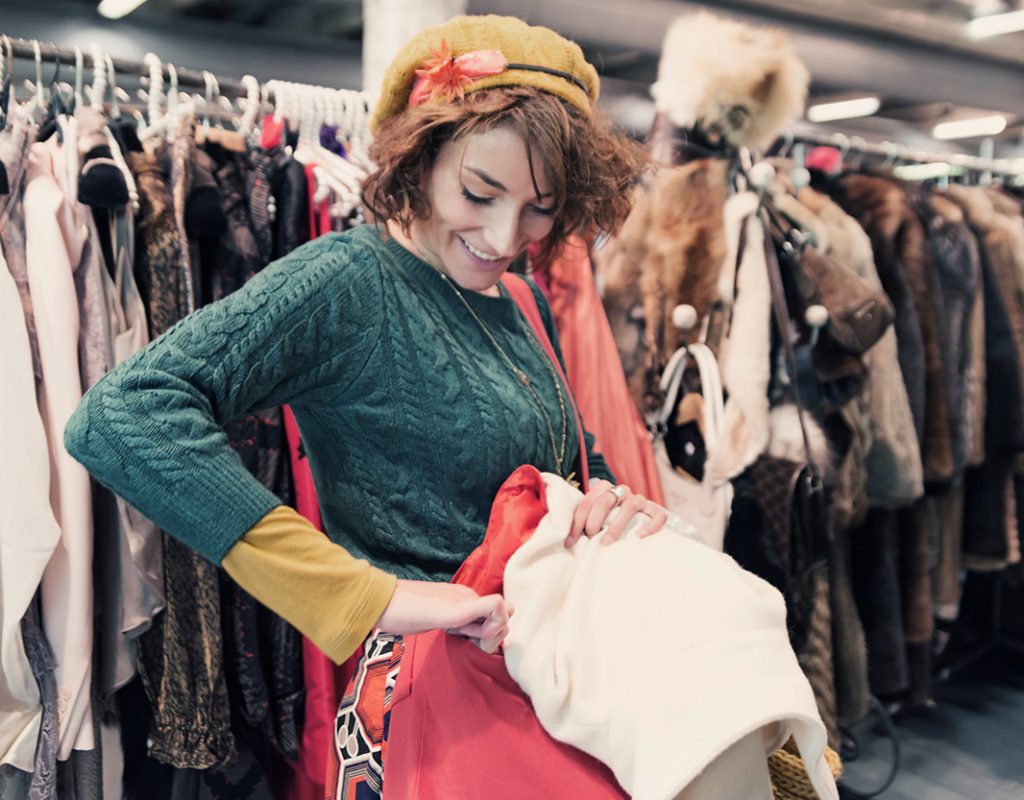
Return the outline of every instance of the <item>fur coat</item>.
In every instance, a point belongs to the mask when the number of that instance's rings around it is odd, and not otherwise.
[[[1024,310],[1021,305],[1021,280],[1024,275],[1024,227],[1019,216],[1012,217],[999,213],[986,190],[952,186],[948,195],[960,205],[979,239],[985,308],[986,378],[987,405],[985,419],[986,458],[983,464],[967,471],[965,481],[964,514],[964,562],[968,566],[985,570],[1004,566],[1011,551],[1008,521],[1015,517],[1010,501],[1013,496],[1013,466],[1016,456],[1024,447],[1024,347]],[[1017,536],[1016,524],[1012,535]]]
[[[926,232],[933,269],[932,273],[941,324],[938,331],[943,355],[942,361],[948,406],[953,462],[954,479],[959,479],[968,460],[975,419],[969,418],[967,406],[977,378],[973,375],[970,341],[970,320],[979,286],[979,266],[976,240],[965,223],[962,209],[938,192],[919,197],[916,206]]]
[[[859,221],[871,238],[876,263],[883,286],[897,310],[896,331],[901,367],[920,439],[925,482],[949,481],[953,472],[952,444],[949,423],[949,406],[943,372],[937,301],[929,276],[933,268],[929,258],[924,230],[902,187],[885,178],[865,175],[847,175],[833,191],[836,202]]]
[[[638,190],[633,210],[618,235],[593,254],[605,306],[632,394],[641,410],[647,409],[647,394],[656,383],[658,373],[685,336],[672,323],[672,311],[679,303],[694,306],[700,320],[706,320],[717,297],[717,282],[725,252],[722,210],[726,199],[726,163],[704,159],[675,169],[663,169]],[[685,335],[686,341],[696,341],[703,325],[699,324]]]
[[[863,463],[868,504],[878,507],[897,507],[910,503],[923,494],[923,475],[919,442],[914,433],[914,422],[906,387],[900,368],[895,327],[890,327],[881,338],[862,358],[869,374],[862,396],[866,404],[870,432]],[[858,223],[825,195],[808,187],[801,190],[799,201],[816,216],[828,234],[828,254],[853,269],[860,277],[873,286],[882,286],[876,267],[870,239]]]

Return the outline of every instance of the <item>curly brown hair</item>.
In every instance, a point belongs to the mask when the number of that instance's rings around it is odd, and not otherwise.
[[[599,232],[614,233],[629,215],[632,199],[631,187],[649,163],[643,147],[615,131],[609,121],[600,111],[588,116],[571,104],[531,86],[490,88],[471,93],[459,102],[421,105],[383,121],[369,152],[377,167],[362,186],[363,205],[379,220],[394,219],[408,233],[413,220],[429,218],[431,210],[425,187],[440,149],[448,141],[506,126],[519,134],[528,147],[531,166],[536,153],[546,168],[554,190],[553,228],[536,255],[536,264],[541,267],[557,255],[567,237],[575,233],[588,239]]]

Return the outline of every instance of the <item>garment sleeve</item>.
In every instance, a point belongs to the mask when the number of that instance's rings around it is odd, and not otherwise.
[[[328,386],[338,392],[365,365],[380,328],[380,272],[364,266],[370,259],[360,257],[361,248],[343,236],[327,236],[305,245],[267,268],[231,296],[198,310],[110,372],[88,392],[65,428],[65,447],[103,484],[122,497],[160,527],[216,564],[240,537],[281,502],[250,474],[229,444],[222,426],[231,419],[285,402],[303,403]]]
[[[527,282],[535,297],[545,328],[562,368],[563,374],[568,374],[566,368],[554,319],[549,303],[543,293],[533,281],[528,279]],[[588,466],[591,477],[604,479],[613,483],[617,482],[602,454],[594,448],[595,439],[586,428],[585,421],[581,418],[584,435]]]
[[[371,631],[390,601],[397,583],[395,577],[351,556],[344,548],[332,542],[296,511],[286,506],[278,506],[260,520],[225,555],[222,566],[243,589],[294,626],[335,662],[340,664],[352,654]]]

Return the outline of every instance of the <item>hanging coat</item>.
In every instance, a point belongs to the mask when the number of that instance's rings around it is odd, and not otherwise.
[[[25,193],[26,248],[29,286],[35,316],[43,378],[41,408],[51,458],[51,503],[61,530],[61,539],[43,575],[43,626],[56,658],[58,695],[59,759],[68,760],[73,749],[90,750],[95,748],[90,698],[93,638],[93,593],[92,570],[93,544],[91,485],[88,473],[64,450],[63,429],[82,396],[79,359],[79,316],[74,277],[81,264],[88,236],[89,211],[76,201],[79,164],[76,142],[77,123],[74,118],[60,117],[57,124],[68,146],[61,146],[58,134],[31,146]]]
[[[0,668],[0,762],[26,772],[32,772],[42,716],[39,692],[23,642],[21,622],[37,591],[46,566],[62,534],[49,502],[50,470],[45,433],[37,404],[30,345],[17,288],[0,250],[0,371],[5,377],[5,388],[0,394],[0,439],[5,443],[0,462]]]

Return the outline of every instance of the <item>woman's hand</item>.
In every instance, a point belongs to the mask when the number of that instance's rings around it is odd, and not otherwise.
[[[512,607],[498,594],[480,596],[471,588],[457,584],[406,580],[399,579],[391,600],[378,621],[377,627],[387,633],[412,635],[438,629],[469,638],[487,653],[495,652],[508,634],[508,622],[513,612]]]
[[[612,510],[620,506],[618,514],[608,527],[601,543],[606,546],[617,540],[636,515],[643,514],[648,520],[639,530],[638,535],[643,538],[659,530],[665,525],[668,515],[664,508],[639,494],[632,493],[628,487],[623,485],[616,486],[602,479],[595,479],[590,482],[589,489],[575,510],[570,531],[565,543],[566,547],[572,547],[583,534],[593,537],[604,527]]]

